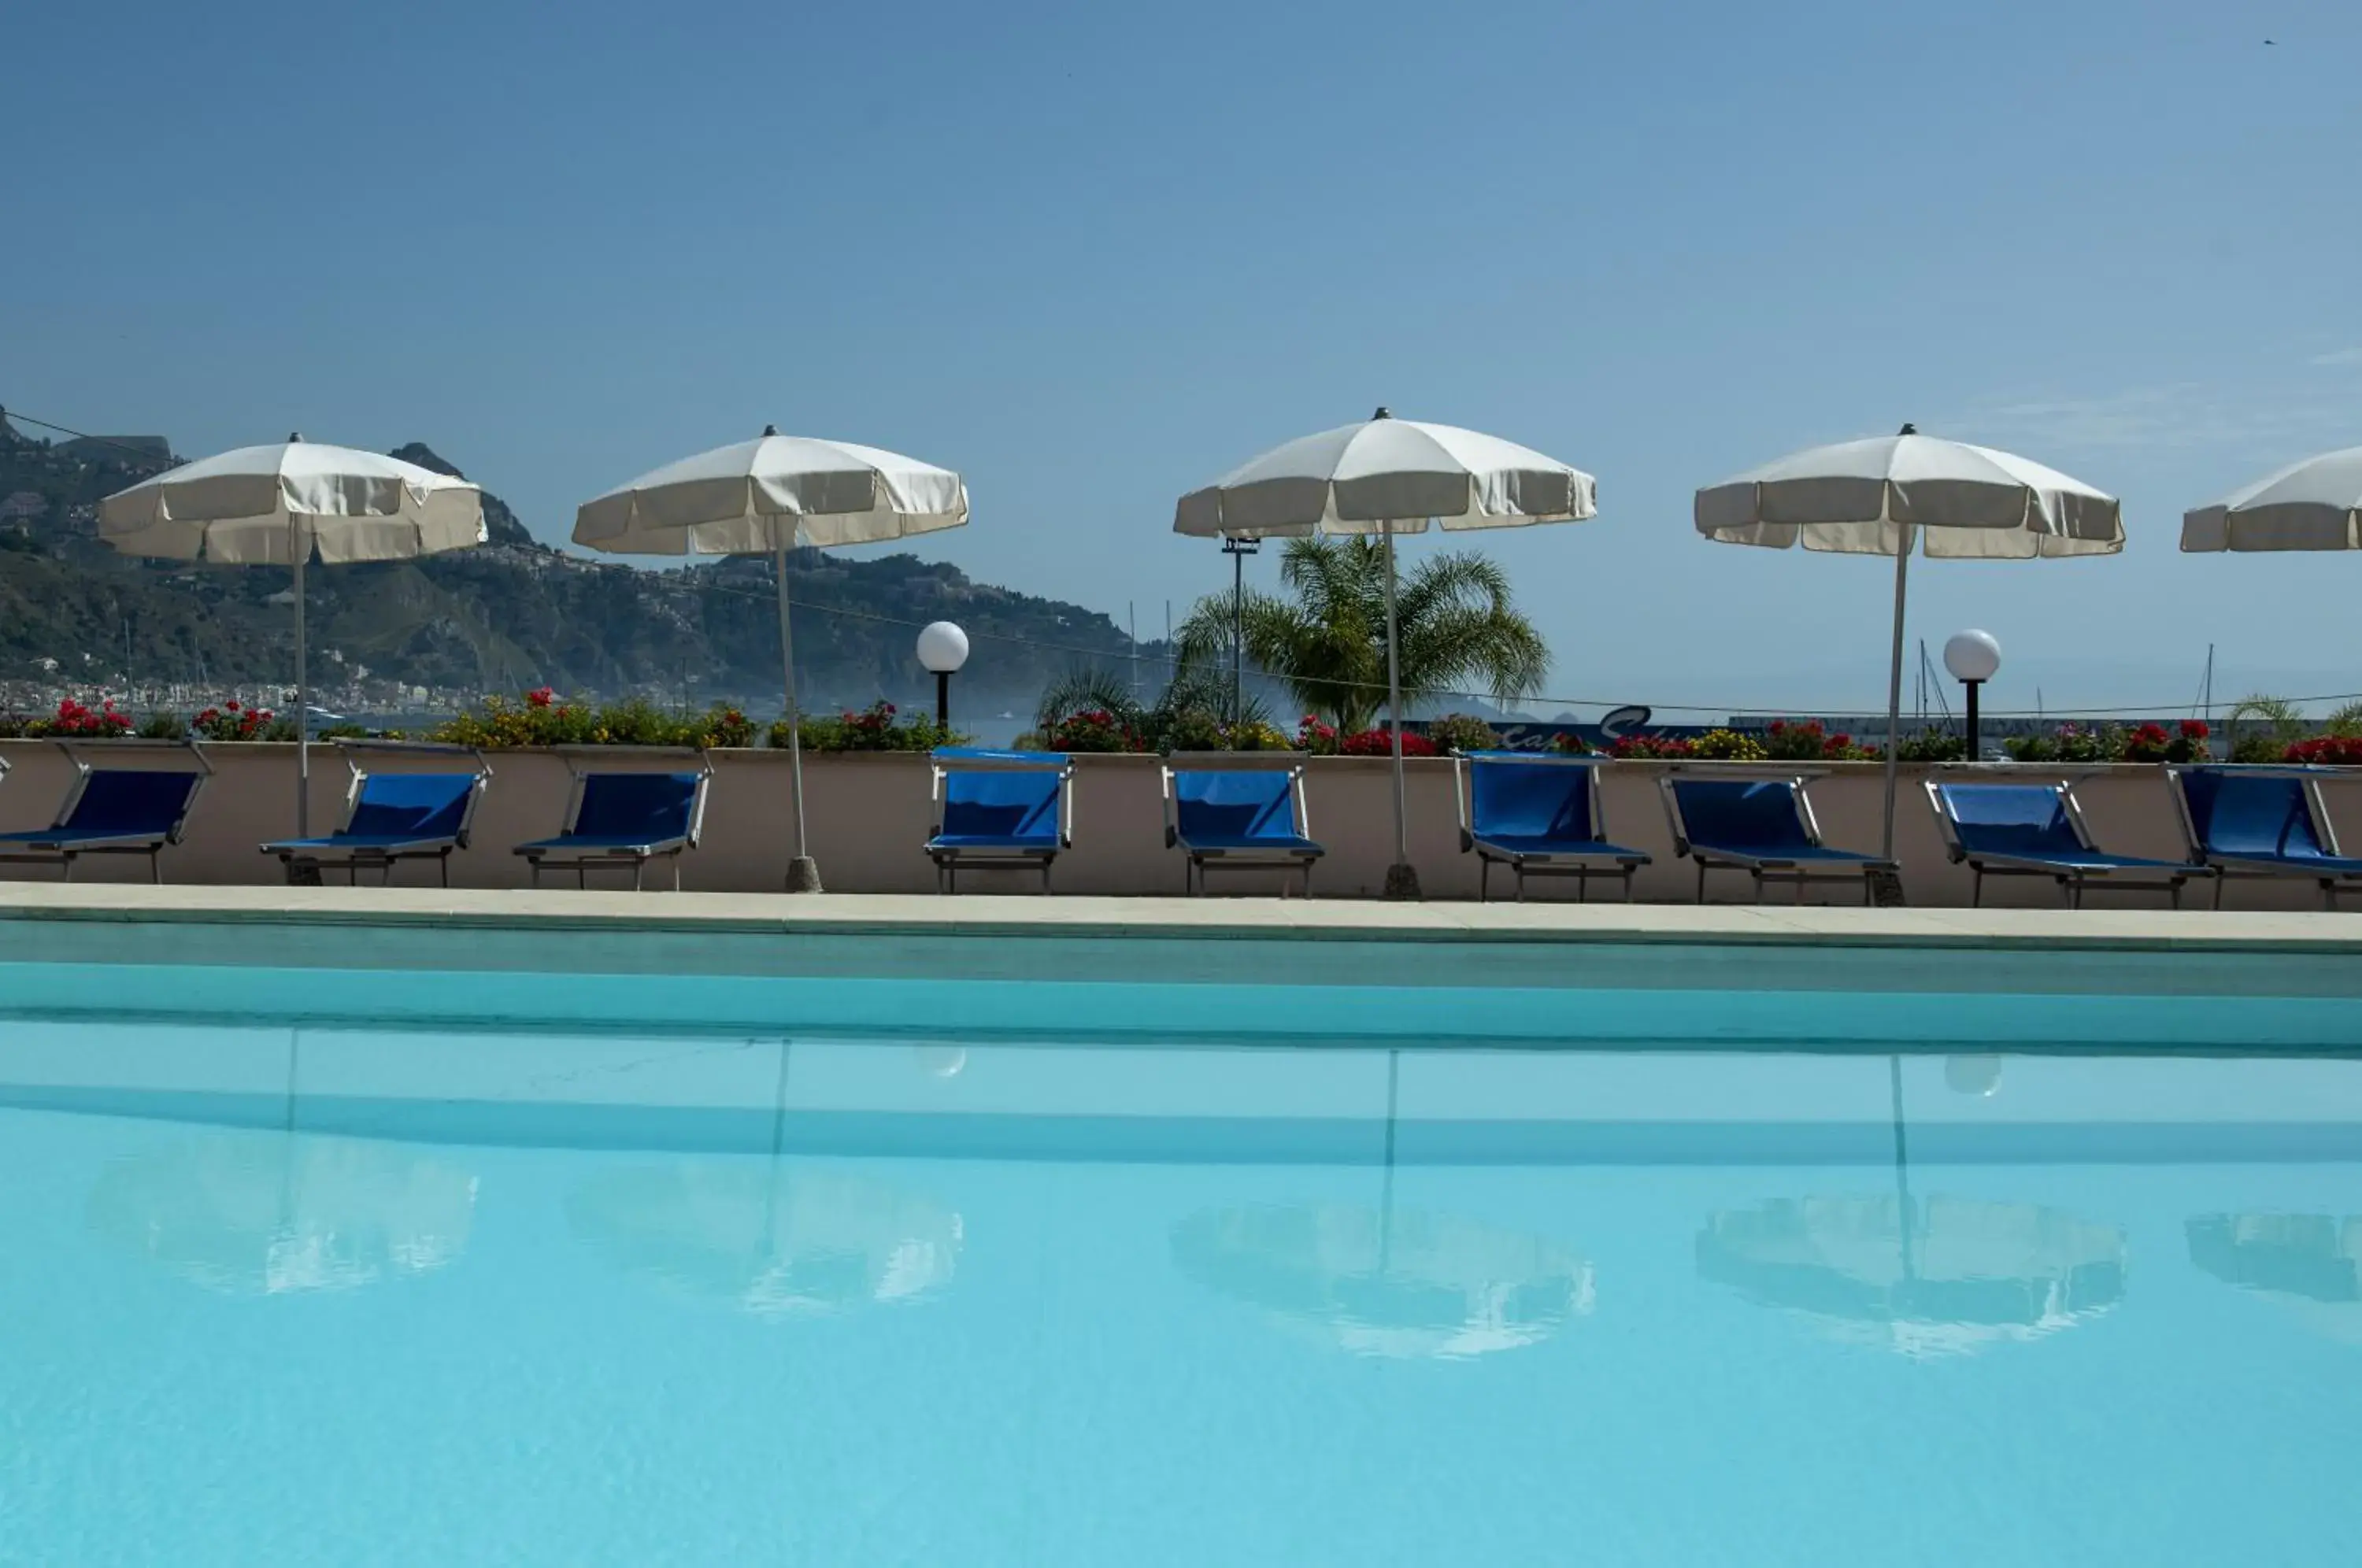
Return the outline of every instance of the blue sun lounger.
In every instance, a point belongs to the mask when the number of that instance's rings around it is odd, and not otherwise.
[[[672,861],[674,890],[679,888],[681,856],[698,844],[712,768],[701,753],[686,753],[700,762],[694,771],[586,771],[573,755],[567,756],[573,785],[558,834],[518,845],[513,852],[528,860],[533,884],[538,888],[544,869],[572,870],[583,888],[590,869],[629,869],[635,890],[643,887],[646,864],[664,856]]]
[[[165,743],[172,752],[185,752],[196,764],[195,769],[94,767],[69,741],[58,742],[76,772],[50,827],[0,834],[0,863],[60,866],[63,879],[71,881],[76,858],[86,855],[144,854],[150,859],[151,881],[160,884],[160,849],[181,842],[188,814],[212,769],[196,743]],[[109,753],[118,755],[148,743],[121,740],[107,742]],[[0,776],[8,770],[0,759]]]
[[[2103,853],[2096,847],[2070,784],[1930,781],[1925,785],[1953,864],[1967,864],[1973,875],[1971,908],[1981,904],[1982,882],[1987,876],[2042,877],[2055,880],[2073,908],[2081,908],[2087,886],[2168,893],[2175,908],[2180,906],[2183,886],[2191,877],[2210,875],[2202,866]]]
[[[403,859],[436,859],[443,886],[448,887],[448,856],[469,844],[474,812],[491,771],[480,754],[469,747],[432,745],[419,742],[337,742],[351,775],[343,824],[331,834],[266,843],[261,852],[280,856],[292,882],[302,874],[343,867],[353,884],[363,867],[379,869],[382,882],[390,882],[393,864]],[[466,756],[474,767],[464,771],[369,772],[354,760],[356,752],[418,756]]]
[[[1489,870],[1496,862],[1508,865],[1516,877],[1516,898],[1522,901],[1528,875],[1574,878],[1580,900],[1586,897],[1588,881],[1596,876],[1621,879],[1625,901],[1630,901],[1635,871],[1651,861],[1649,854],[1605,841],[1595,769],[1602,759],[1489,750],[1465,755],[1455,763],[1462,853],[1473,851],[1480,858],[1480,902],[1489,898]]]
[[[1896,869],[1893,860],[1826,846],[1806,796],[1805,776],[1771,778],[1682,775],[1675,771],[1659,779],[1677,853],[1690,856],[1698,866],[1698,901],[1704,903],[1707,871],[1716,869],[1740,870],[1750,874],[1759,903],[1767,881],[1793,881],[1801,902],[1806,883],[1862,880],[1865,905],[1873,901],[1876,876]]]
[[[936,815],[933,832],[923,847],[937,868],[939,892],[954,893],[958,870],[1040,867],[1043,893],[1051,891],[1051,867],[1058,853],[1072,846],[1072,764],[1065,755],[944,746],[934,751],[933,794]]]
[[[2216,871],[2215,907],[2221,908],[2224,883],[2233,878],[2302,878],[2318,883],[2326,909],[2335,910],[2340,890],[2362,889],[2362,859],[2342,856],[2320,789],[2322,772],[2306,767],[2168,767],[2192,859]]]
[[[1308,835],[1308,820],[1302,792],[1303,767],[1244,769],[1163,769],[1166,846],[1185,854],[1185,893],[1203,895],[1208,870],[1280,869],[1283,898],[1286,894],[1286,871],[1300,871],[1304,894],[1308,898],[1312,866],[1326,851]]]

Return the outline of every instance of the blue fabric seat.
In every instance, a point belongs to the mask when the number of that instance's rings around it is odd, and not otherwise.
[[[0,834],[0,862],[21,864],[58,864],[66,880],[71,880],[75,859],[91,854],[145,854],[150,858],[151,880],[160,883],[160,849],[180,842],[188,814],[210,770],[93,768],[75,759],[76,778],[50,828]]]
[[[2362,885],[2362,859],[2341,855],[2318,788],[2318,775],[2305,770],[2234,767],[2169,768],[2193,857],[2217,873],[2215,906],[2221,908],[2224,883],[2233,878],[2301,878],[2317,882],[2326,907],[2335,909],[2340,890]]]
[[[1972,907],[1981,903],[1982,881],[1987,875],[2041,876],[2054,879],[2076,908],[2090,883],[2168,892],[2177,908],[2185,881],[2204,868],[2185,863],[2115,855],[2099,850],[2092,840],[2070,785],[1946,782],[1929,781],[1926,787],[1954,864],[1967,863],[1972,873]]]
[[[1227,869],[1298,870],[1308,898],[1312,865],[1325,854],[1325,847],[1310,837],[1301,790],[1302,768],[1214,769],[1167,769],[1164,771],[1166,845],[1184,852],[1185,892],[1203,894],[1209,867]]]
[[[331,834],[266,843],[261,852],[278,856],[292,875],[299,869],[345,868],[353,882],[363,867],[380,868],[382,879],[389,882],[393,864],[403,859],[436,859],[443,885],[448,886],[448,856],[467,845],[475,808],[487,777],[484,771],[371,773],[355,767],[344,823]]]
[[[1071,765],[1063,754],[983,752],[960,747],[939,750],[933,776],[937,822],[923,847],[937,867],[939,890],[953,893],[959,869],[1039,867],[1044,894],[1051,890],[1051,867],[1057,855],[1071,845]],[[963,761],[977,766],[944,766]]]
[[[1516,896],[1522,900],[1528,874],[1573,877],[1581,900],[1593,876],[1620,878],[1627,902],[1631,897],[1634,873],[1651,860],[1647,853],[1604,840],[1595,761],[1549,757],[1512,752],[1480,752],[1462,756],[1456,764],[1462,817],[1461,848],[1477,853],[1480,862],[1480,901],[1489,897],[1489,872],[1496,861],[1510,866],[1516,878]]]
[[[679,889],[680,856],[697,844],[711,770],[697,771],[579,773],[566,820],[557,835],[518,845],[513,852],[527,858],[535,887],[545,867],[572,868],[583,887],[590,868],[630,869],[635,889],[642,887],[646,862],[662,856],[672,859],[675,889]]]
[[[1759,902],[1767,881],[1793,881],[1800,901],[1807,882],[1862,880],[1865,905],[1873,900],[1875,875],[1896,869],[1892,859],[1827,846],[1822,841],[1800,778],[1758,778],[1685,776],[1672,772],[1659,779],[1677,850],[1698,865],[1698,900],[1703,903],[1709,869],[1743,870],[1751,876]]]

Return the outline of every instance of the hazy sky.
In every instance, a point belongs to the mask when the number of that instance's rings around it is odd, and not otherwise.
[[[1286,438],[1392,408],[1525,441],[1599,476],[1597,522],[1457,540],[1498,552],[1556,654],[1551,696],[1716,704],[1870,705],[1882,698],[1887,565],[1706,545],[1690,528],[1692,490],[1793,448],[1898,425],[2020,449],[2125,497],[2131,547],[2116,559],[1915,569],[1914,636],[1985,625],[2007,659],[1989,705],[2188,701],[2211,638],[2228,690],[2362,690],[2362,557],[2179,557],[2179,513],[2301,454],[2362,443],[2362,9],[2350,0],[1795,4],[871,5],[273,6],[20,7],[6,24],[10,162],[0,234],[0,403],[90,430],[164,432],[190,455],[285,434],[379,447],[424,438],[558,540],[585,496],[764,425],[894,447],[965,472],[975,524],[919,546],[984,578],[1162,624],[1164,605],[1228,583],[1218,552],[1169,533],[1175,496]]]

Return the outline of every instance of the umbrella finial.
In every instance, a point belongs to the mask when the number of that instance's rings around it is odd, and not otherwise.
[[[300,432],[291,431],[287,438],[288,444],[299,444],[303,442],[304,438]]]
[[[1911,422],[1905,422],[1898,432],[1899,436],[1915,436],[1919,434],[1915,424]]]
[[[1373,415],[1373,420],[1385,420],[1393,418],[1390,409],[1384,405],[1379,405]]]
[[[778,435],[775,425],[767,423],[762,433],[762,437],[775,437]]]

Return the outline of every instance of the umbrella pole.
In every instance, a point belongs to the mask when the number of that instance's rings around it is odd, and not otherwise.
[[[1407,794],[1403,752],[1396,611],[1396,555],[1391,522],[1382,524],[1385,558],[1385,599],[1387,621],[1387,662],[1395,828],[1395,861],[1386,873],[1384,892],[1388,899],[1415,900],[1421,896],[1416,871],[1407,859]]]
[[[1901,525],[1897,544],[1885,756],[1884,759],[1882,856],[1890,860],[1893,856],[1902,679],[1904,636],[1907,567],[1915,539],[1914,527]]]
[[[787,572],[787,548],[778,539],[775,519],[773,551],[784,681],[785,712],[789,740],[794,853],[788,874],[787,889],[790,892],[818,892],[822,890],[816,862],[808,855],[800,743],[800,713],[793,672],[791,623]]]
[[[297,682],[298,772],[296,807],[296,837],[308,838],[308,801],[309,781],[308,749],[309,729],[308,669],[305,611],[305,566],[312,541],[302,533],[299,524],[291,519],[291,544],[293,547],[293,595]]]

